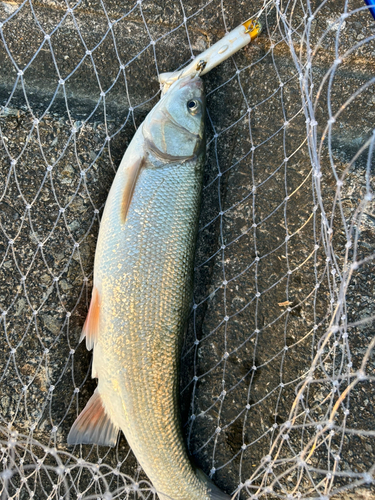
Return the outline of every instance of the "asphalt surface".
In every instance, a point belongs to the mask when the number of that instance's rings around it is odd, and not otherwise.
[[[305,21],[299,4],[293,10],[291,42],[285,42],[282,22],[273,9],[261,18],[265,29],[260,38],[204,77],[207,91],[207,161],[196,260],[194,303],[184,344],[181,366],[181,409],[187,444],[194,462],[228,494],[249,479],[247,493],[255,493],[260,486],[266,499],[293,492],[313,499],[359,479],[355,498],[373,498],[375,490],[360,478],[375,464],[375,444],[373,435],[374,359],[370,353],[364,376],[344,399],[335,417],[336,433],[319,433],[338,399],[359,369],[373,336],[373,324],[365,319],[374,315],[375,208],[372,201],[364,202],[365,195],[373,186],[373,166],[365,150],[353,163],[352,158],[371,135],[375,116],[373,73],[375,61],[375,41],[361,42],[375,33],[370,15],[363,10],[342,21],[339,45],[335,40],[341,6],[328,1],[311,21],[309,43],[313,49],[327,32],[315,53],[308,83],[315,87],[302,90],[293,54],[306,63],[310,54],[299,46]],[[135,131],[159,97],[158,72],[175,70],[200,52],[225,34],[219,1],[206,6],[200,0],[184,2],[166,2],[120,3],[81,2],[67,15],[65,3],[36,1],[17,12],[18,3],[0,3],[0,15],[4,43],[0,43],[0,183],[2,196],[0,204],[0,304],[3,314],[0,338],[1,423],[60,451],[73,451],[65,443],[71,425],[97,385],[90,377],[91,354],[78,341],[90,300],[94,253],[100,218],[115,171]],[[122,435],[115,450],[85,446],[72,452],[94,463],[100,460],[137,480],[145,478]],[[307,127],[302,92],[317,98],[315,108],[306,111],[317,120],[320,180],[311,171],[317,152],[306,139]],[[238,1],[224,4],[228,30],[234,28],[263,3]],[[368,260],[354,272],[347,290],[346,309],[338,300],[347,261]],[[313,365],[310,382],[286,440],[277,435],[286,433],[296,395]],[[345,317],[314,361],[337,307]],[[343,58],[332,77],[319,86],[337,58],[336,47]],[[302,474],[296,458],[303,450],[311,472]],[[325,138],[321,140],[328,119],[340,111]],[[326,472],[334,469],[341,473],[332,484]],[[357,89],[369,84],[352,102],[345,104]],[[343,176],[343,185],[336,201],[337,179]],[[345,248],[352,225],[352,248]],[[270,453],[273,473],[265,473]],[[363,6],[361,1],[350,3],[349,10]],[[349,491],[336,498],[354,498]],[[75,484],[86,485],[84,474]],[[321,2],[311,2],[312,12]],[[244,486],[240,498],[248,497]],[[187,30],[181,22],[187,16]],[[24,71],[19,76],[15,64]]]

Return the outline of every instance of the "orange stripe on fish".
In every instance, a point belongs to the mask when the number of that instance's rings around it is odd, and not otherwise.
[[[92,296],[90,305],[87,317],[81,333],[80,342],[86,337],[86,346],[88,350],[92,349],[97,340],[99,332],[99,325],[100,313],[101,301],[99,293],[96,287],[94,287],[92,292]]]

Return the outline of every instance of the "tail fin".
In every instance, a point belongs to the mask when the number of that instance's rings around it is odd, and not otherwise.
[[[208,493],[210,500],[230,500],[231,496],[221,491],[208,477],[201,469],[196,469],[196,474],[197,476],[201,481],[207,485]]]

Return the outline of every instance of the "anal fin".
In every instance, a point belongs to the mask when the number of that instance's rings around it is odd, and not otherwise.
[[[98,291],[96,287],[94,287],[92,292],[92,296],[88,314],[81,333],[80,342],[86,337],[86,346],[88,350],[92,349],[98,337],[99,331],[100,307],[100,296]]]
[[[116,425],[114,425],[105,411],[98,389],[96,389],[94,393],[74,423],[68,435],[67,442],[69,445],[84,444],[95,444],[105,446],[115,446],[119,429]]]

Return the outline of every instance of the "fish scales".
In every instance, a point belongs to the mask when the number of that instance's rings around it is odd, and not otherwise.
[[[123,159],[108,197],[102,219],[95,257],[93,297],[84,329],[87,347],[94,347],[93,376],[98,378],[98,386],[93,396],[73,426],[67,440],[72,444],[93,442],[115,445],[118,429],[123,431],[131,448],[162,500],[207,500],[215,498],[228,498],[190,464],[182,434],[179,409],[179,369],[182,338],[192,298],[194,254],[201,197],[205,150],[204,131],[204,95],[201,80],[188,78],[177,82],[150,113],[135,135]]]
[[[134,192],[132,206],[122,232],[111,229],[101,234],[100,248],[103,256],[99,270],[102,294],[104,298],[101,312],[106,333],[99,341],[100,349],[107,357],[104,377],[99,379],[99,389],[106,407],[113,406],[113,412],[123,405],[123,417],[118,422],[120,428],[124,430],[130,446],[146,471],[151,466],[159,477],[158,462],[164,470],[167,463],[168,483],[175,466],[179,470],[186,456],[178,418],[178,367],[180,355],[180,346],[186,315],[190,307],[192,285],[191,268],[194,253],[197,213],[199,209],[201,190],[201,171],[187,161],[184,165],[168,166],[155,170],[146,168],[141,174]],[[116,394],[116,401],[113,396],[113,379],[121,379],[123,387]],[[177,185],[184,185],[187,189],[176,191]],[[198,481],[192,471],[192,483]],[[99,363],[95,349],[95,366]],[[105,224],[110,229],[115,225]],[[117,335],[122,330],[126,335]]]

